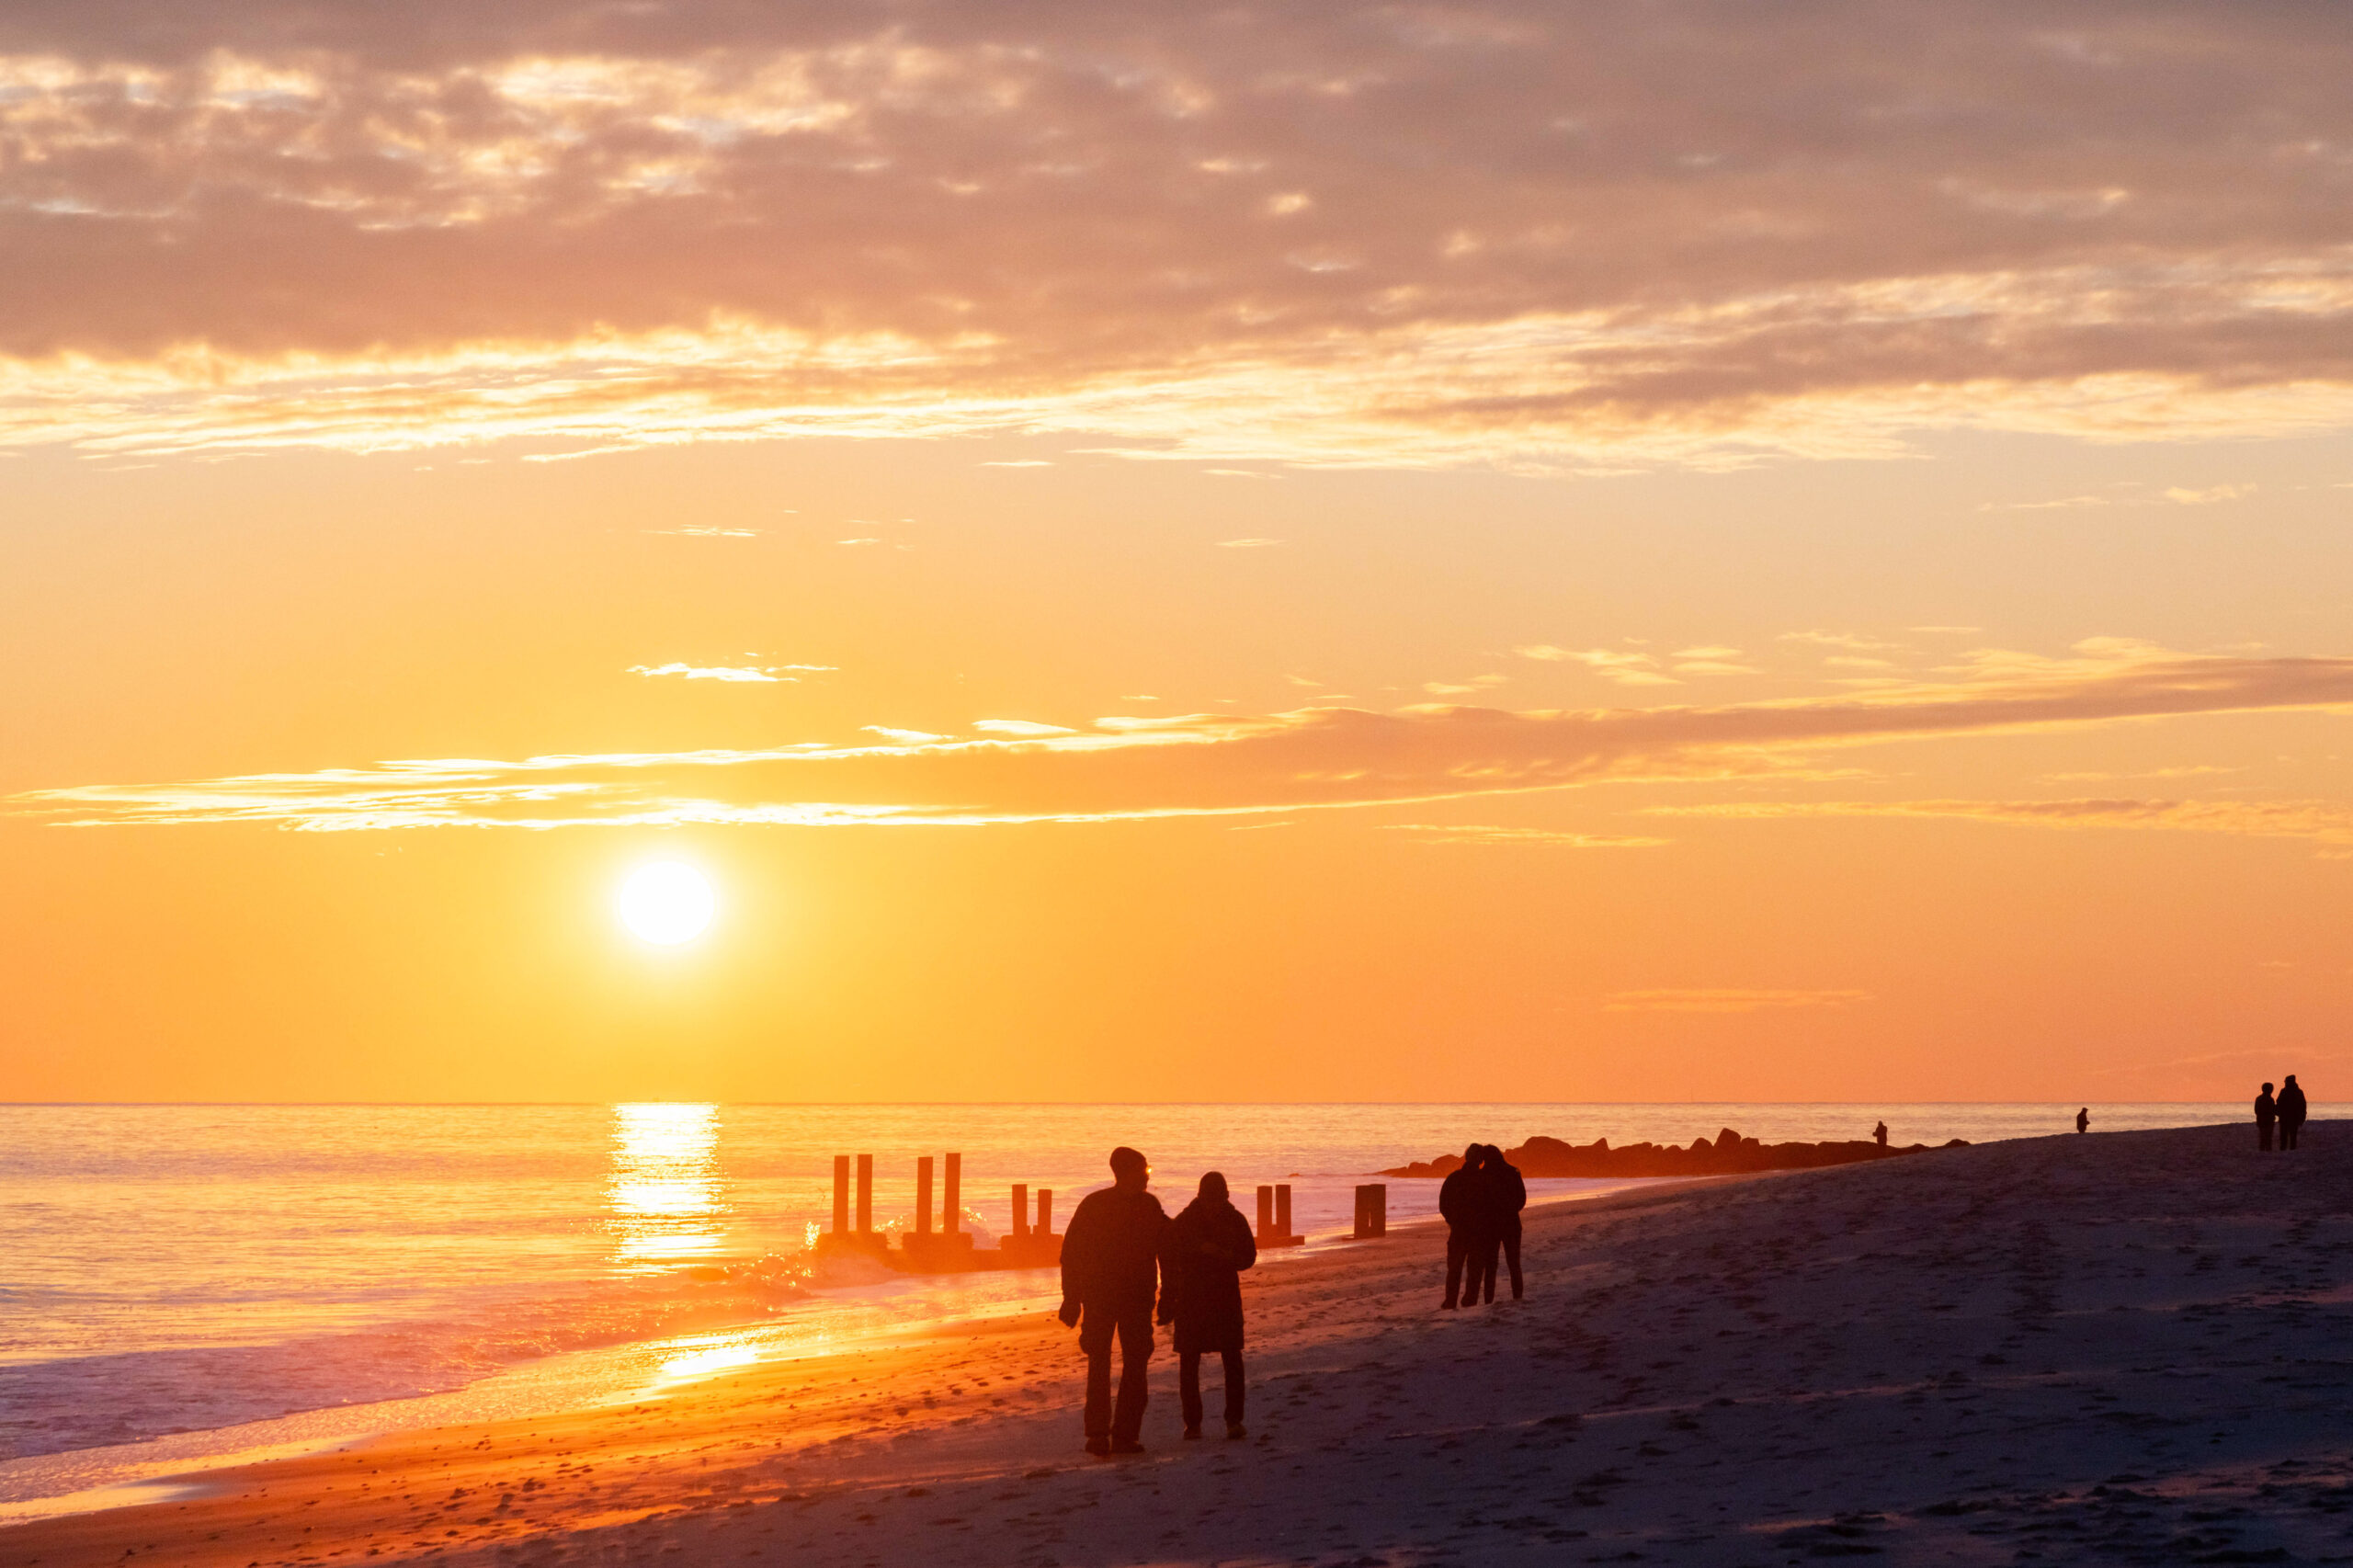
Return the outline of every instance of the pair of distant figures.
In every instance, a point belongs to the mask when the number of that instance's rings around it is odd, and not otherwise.
[[[2276,1127],[2277,1147],[2283,1152],[2298,1149],[2301,1128],[2308,1117],[2306,1096],[2292,1074],[2287,1075],[2275,1099],[2272,1084],[2266,1081],[2254,1103],[2259,1152],[2273,1151]]]
[[[1522,1223],[1520,1214],[1528,1200],[1524,1178],[1496,1145],[1474,1143],[1467,1147],[1461,1165],[1443,1179],[1438,1203],[1449,1230],[1443,1311],[1495,1301],[1499,1253],[1507,1268],[1512,1300],[1522,1299],[1524,1291],[1521,1255]]]

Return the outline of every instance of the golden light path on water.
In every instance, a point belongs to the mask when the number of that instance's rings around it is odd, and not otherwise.
[[[714,1104],[620,1104],[613,1110],[611,1168],[606,1193],[606,1224],[614,1240],[613,1264],[621,1272],[648,1272],[719,1254],[724,1241],[729,1206],[716,1158],[720,1119]]]

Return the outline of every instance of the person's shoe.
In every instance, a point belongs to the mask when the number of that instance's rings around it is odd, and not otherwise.
[[[1187,1440],[1198,1440],[1203,1436],[1199,1425],[1189,1425],[1183,1429],[1182,1437]]]
[[[1226,1436],[1229,1440],[1238,1440],[1247,1437],[1247,1429],[1242,1422],[1227,1422],[1226,1426]]]
[[[1133,1439],[1114,1440],[1109,1450],[1113,1455],[1132,1455],[1144,1453],[1146,1449],[1141,1442]]]
[[[1108,1457],[1112,1451],[1110,1440],[1107,1437],[1091,1437],[1086,1440],[1086,1449],[1089,1454],[1098,1457]]]
[[[1441,1304],[1441,1310],[1458,1310],[1458,1302],[1452,1300],[1446,1300]]]

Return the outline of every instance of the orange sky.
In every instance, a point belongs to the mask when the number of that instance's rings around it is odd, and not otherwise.
[[[275,0],[205,8],[28,3],[0,30],[0,1096],[21,1098],[2224,1098],[2349,1054],[2353,654],[2341,602],[2353,554],[2353,60],[2325,10],[1995,6],[1270,8],[439,6],[329,13]],[[613,888],[648,859],[690,860],[721,893],[709,935],[660,950],[616,925]]]

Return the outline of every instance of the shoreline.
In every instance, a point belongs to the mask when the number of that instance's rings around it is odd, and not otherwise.
[[[402,1434],[334,1452],[218,1473],[204,1495],[17,1526],[6,1538],[28,1568],[80,1568],[155,1556],[191,1568],[371,1560],[454,1564],[659,1560],[850,1568],[902,1562],[1074,1568],[1205,1562],[1555,1563],[1569,1556],[1744,1564],[1857,1553],[1924,1562],[2015,1559],[2269,1561],[2353,1553],[2353,1437],[2341,1427],[2353,1374],[2353,1125],[2314,1122],[2299,1154],[2257,1156],[2245,1128],[2052,1137],[1824,1170],[1665,1183],[1529,1213],[1529,1300],[1451,1313],[1435,1311],[1443,1237],[1422,1226],[1248,1273],[1250,1440],[1176,1442],[1172,1356],[1156,1356],[1143,1457],[1105,1463],[1079,1451],[1079,1357],[1059,1324],[1020,1316],[952,1324],[926,1341],[733,1369],[630,1405]]]

